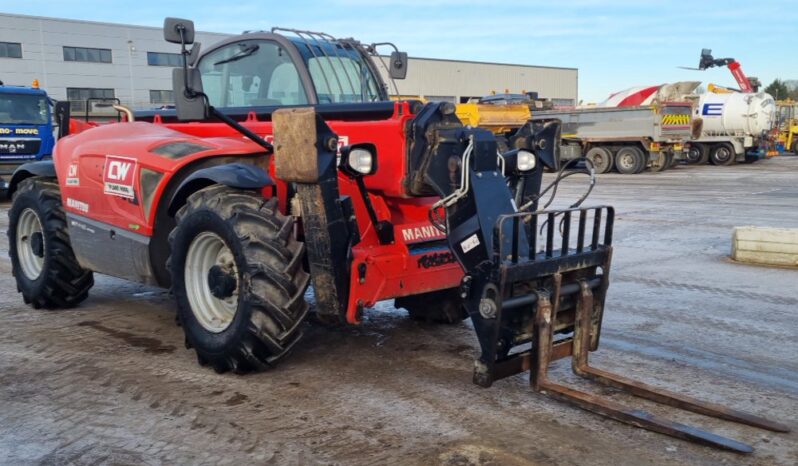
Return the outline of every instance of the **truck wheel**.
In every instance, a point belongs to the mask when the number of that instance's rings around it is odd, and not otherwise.
[[[266,200],[258,194],[215,185],[192,194],[176,216],[177,225],[169,235],[171,250],[169,267],[178,308],[178,318],[185,332],[187,347],[195,348],[200,364],[209,364],[218,372],[232,371],[242,373],[269,367],[285,357],[301,336],[301,325],[310,308],[304,298],[311,276],[303,269],[304,245],[293,237],[292,220],[278,212],[276,198]]]
[[[594,147],[589,149],[585,157],[593,163],[596,172],[601,174],[606,173],[612,170],[614,164],[613,161],[613,155],[609,149],[602,147]]]
[[[797,140],[793,142],[791,149],[793,155],[798,155],[798,140]]]
[[[669,168],[670,168],[672,160],[672,154],[660,152],[655,160],[652,161],[651,170],[653,172],[660,172],[664,171]]]
[[[399,298],[395,299],[395,307],[400,308],[405,308],[408,312],[411,319],[418,321],[423,321],[428,323],[455,324],[461,322],[469,317],[467,312],[462,304],[462,300],[459,295],[459,289],[455,288]]]
[[[641,150],[631,146],[626,146],[619,149],[615,156],[615,165],[619,172],[623,174],[634,174],[639,173],[645,169],[646,165],[645,156]]]
[[[736,154],[732,145],[727,143],[721,143],[714,146],[711,151],[710,160],[714,165],[719,165],[726,166],[734,164],[736,160]]]
[[[707,145],[703,144],[696,144],[694,143],[690,145],[687,153],[686,158],[687,163],[692,165],[705,164],[709,161],[709,149]]]
[[[14,195],[13,203],[9,211],[9,254],[12,264],[12,273],[25,303],[37,308],[67,308],[75,306],[87,298],[89,290],[93,285],[93,274],[79,265],[71,247],[65,212],[62,207],[59,186],[54,180],[40,177],[33,177],[22,181]]]

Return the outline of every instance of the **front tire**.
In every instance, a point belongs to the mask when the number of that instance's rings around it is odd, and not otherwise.
[[[304,245],[293,237],[293,221],[278,211],[276,199],[266,200],[257,193],[243,191],[217,185],[203,189],[191,195],[176,216],[177,225],[170,235],[171,253],[169,264],[173,287],[178,306],[178,318],[185,332],[187,347],[195,348],[200,364],[209,364],[218,372],[232,371],[240,373],[263,369],[273,365],[286,356],[301,336],[301,324],[307,315],[309,306],[304,297],[310,277],[303,267]]]
[[[93,273],[80,266],[71,247],[66,217],[61,201],[59,186],[53,179],[34,177],[22,181],[13,197],[13,203],[9,211],[9,254],[12,264],[12,273],[16,280],[18,291],[22,293],[24,302],[36,308],[72,308],[87,298],[89,290],[93,285]]]

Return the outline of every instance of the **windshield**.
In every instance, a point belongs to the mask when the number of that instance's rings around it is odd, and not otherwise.
[[[300,48],[304,56],[319,99],[319,103],[350,103],[371,102],[383,100],[380,94],[377,82],[372,71],[364,57],[354,48],[327,42],[311,46],[307,44]]]
[[[48,102],[46,97],[40,95],[24,94],[10,94],[0,93],[0,124],[20,124],[43,125],[48,123]]]
[[[227,45],[204,56],[198,66],[202,77],[203,90],[208,96],[211,106],[222,107],[276,106],[307,105],[308,101],[297,70],[287,52],[274,42],[262,40],[247,40]]]
[[[218,107],[283,106],[307,105],[309,101],[298,69],[286,49],[273,41],[261,39],[251,39],[228,44],[205,55],[197,66],[202,77],[203,90],[208,96],[211,105]],[[352,46],[320,41],[315,46],[301,42],[297,44],[304,62],[301,66],[306,67],[313,83],[320,104],[373,102],[384,100],[379,85],[367,60]]]

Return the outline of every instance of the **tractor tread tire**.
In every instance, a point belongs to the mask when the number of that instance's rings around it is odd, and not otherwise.
[[[37,309],[42,308],[53,309],[74,307],[86,299],[94,282],[92,272],[81,267],[76,258],[70,242],[66,216],[62,204],[59,185],[55,179],[43,177],[32,177],[22,181],[13,196],[13,203],[8,213],[9,219],[8,235],[9,243],[9,254],[12,264],[12,273],[16,280],[18,290],[22,293],[24,302]],[[28,279],[20,269],[18,253],[16,249],[17,222],[22,212],[29,208],[36,213],[42,226],[44,241],[44,263],[40,276],[35,280]]]
[[[167,264],[172,277],[172,289],[178,302],[178,320],[186,335],[186,346],[195,349],[200,365],[209,365],[217,372],[245,373],[269,368],[287,356],[302,334],[302,326],[310,307],[304,296],[310,282],[310,276],[303,267],[304,244],[293,237],[293,220],[279,212],[276,198],[266,199],[256,192],[249,192],[214,184],[190,195],[186,204],[176,213],[176,226],[168,236],[172,253]],[[230,237],[224,239],[234,255],[239,272],[238,308],[230,326],[218,334],[213,334],[201,326],[194,316],[186,296],[184,269],[187,251],[192,239],[203,230],[203,221],[210,222],[229,232]]]

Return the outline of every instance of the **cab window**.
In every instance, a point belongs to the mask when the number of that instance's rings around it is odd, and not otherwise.
[[[377,84],[368,66],[361,60],[348,56],[330,56],[312,57],[307,60],[309,72],[313,81],[320,103],[343,103],[370,102],[381,100]]]
[[[221,108],[228,107],[275,106],[308,105],[308,100],[297,70],[287,51],[274,42],[262,40],[246,40],[227,45],[204,56],[197,66],[201,74],[204,91],[208,96],[211,105]]]

